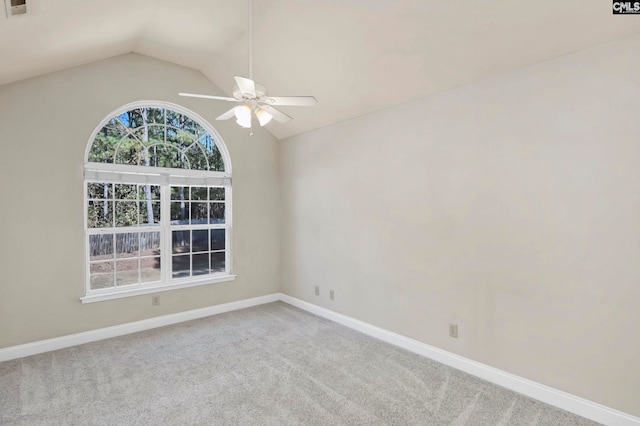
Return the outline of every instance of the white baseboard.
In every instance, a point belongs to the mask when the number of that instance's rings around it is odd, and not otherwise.
[[[551,405],[603,424],[613,426],[640,426],[640,418],[573,395],[472,360],[389,331],[310,303],[281,293],[279,297],[281,301],[383,341],[410,351],[514,391]]]
[[[99,329],[15,346],[0,349],[0,362],[33,355],[115,337],[196,319],[277,301],[281,298],[279,294],[271,294],[264,296],[248,299],[172,314]]]
[[[640,426],[640,418],[567,393],[443,350],[372,325],[333,311],[281,293],[267,295],[148,319],[31,343],[0,349],[0,362],[6,361],[133,333],[268,303],[281,301],[378,339],[431,359],[538,400],[603,424],[613,426]]]

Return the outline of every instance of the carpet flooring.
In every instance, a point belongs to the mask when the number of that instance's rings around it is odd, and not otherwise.
[[[256,307],[25,358],[0,363],[0,424],[8,425],[495,425],[591,425],[595,423],[382,342],[280,302]]]

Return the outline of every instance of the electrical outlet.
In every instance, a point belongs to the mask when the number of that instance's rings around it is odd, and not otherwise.
[[[319,286],[315,286],[315,295],[318,296],[319,296],[320,292]]]
[[[160,300],[159,296],[153,296],[152,299],[152,306],[158,306],[160,304]]]
[[[19,16],[25,14],[27,14],[29,6],[27,3],[27,0],[5,0],[5,2],[7,17],[10,18],[14,16]]]
[[[454,338],[458,338],[458,325],[456,324],[449,324],[449,336]]]
[[[330,290],[330,300],[334,300],[334,290]]]

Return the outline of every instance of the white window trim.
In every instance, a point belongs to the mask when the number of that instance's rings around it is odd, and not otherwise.
[[[80,300],[83,304],[103,301],[133,296],[149,294],[171,290],[193,287],[235,280],[237,275],[225,273],[220,273],[220,275],[207,275],[206,278],[194,279],[190,278],[184,282],[157,284],[139,286],[134,288],[128,288],[124,287],[119,289],[94,290],[89,294],[80,298]]]
[[[233,274],[233,243],[231,164],[229,153],[219,133],[203,118],[194,112],[175,104],[159,101],[138,101],[123,106],[107,115],[92,133],[85,151],[84,178],[84,217],[85,251],[84,296],[79,298],[83,304],[192,287],[235,280],[237,275]],[[226,271],[202,276],[171,280],[168,276],[168,269],[163,268],[162,283],[138,284],[140,285],[90,290],[89,271],[89,248],[87,242],[88,229],[87,224],[88,207],[87,181],[99,181],[117,183],[199,186],[225,186],[225,227],[226,231],[225,246],[225,259]],[[225,166],[225,172],[124,165],[109,163],[100,163],[88,162],[90,150],[97,134],[113,117],[130,110],[147,107],[169,109],[185,115],[199,123],[214,139]],[[170,244],[171,226],[166,224],[167,232],[163,233],[162,251],[171,250]],[[169,202],[164,207],[162,217],[168,219]]]

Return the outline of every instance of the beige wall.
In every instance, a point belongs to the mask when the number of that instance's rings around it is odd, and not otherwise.
[[[202,74],[196,71],[134,54],[129,54],[0,87],[0,317],[0,348],[217,304],[277,292],[279,287],[279,195],[277,175],[278,145],[273,137],[261,129],[255,129],[253,138],[232,122],[216,122],[215,117],[228,108],[227,104],[179,97],[178,91],[221,93]],[[93,130],[110,112],[123,105],[138,100],[156,100],[173,102],[190,109],[206,119],[219,131],[229,150],[233,166],[234,214],[234,265],[238,278],[234,281],[160,293],[160,306],[151,307],[151,295],[140,296],[82,305],[78,300],[84,289],[83,184],[82,168],[86,144]]]
[[[0,87],[0,348],[285,290],[292,295],[505,370],[639,416],[637,397],[640,393],[640,342],[636,328],[640,321],[640,173],[640,132],[637,119],[640,108],[640,37],[631,37],[452,91],[294,137],[279,144],[260,128],[252,138],[233,123],[213,120],[227,105],[177,97],[177,91],[220,92],[198,72],[133,53]],[[150,295],[82,305],[77,299],[83,294],[83,234],[82,161],[88,138],[101,119],[123,104],[144,99],[177,102],[209,120],[225,139],[234,167],[235,281],[161,293],[161,305],[152,308]],[[449,322],[460,324],[460,339],[446,336]],[[321,286],[321,297],[313,296],[313,286]],[[336,301],[327,299],[330,288],[336,291]],[[45,215],[38,208],[48,205]]]
[[[635,415],[640,415],[640,333],[640,124],[640,39],[637,35],[405,105],[378,112],[285,140],[281,145],[282,185],[284,205],[282,271],[286,293],[464,356]],[[448,338],[448,323],[458,323],[460,339]],[[314,285],[321,286],[321,296],[314,296]],[[335,301],[328,300],[329,289],[335,290]]]

